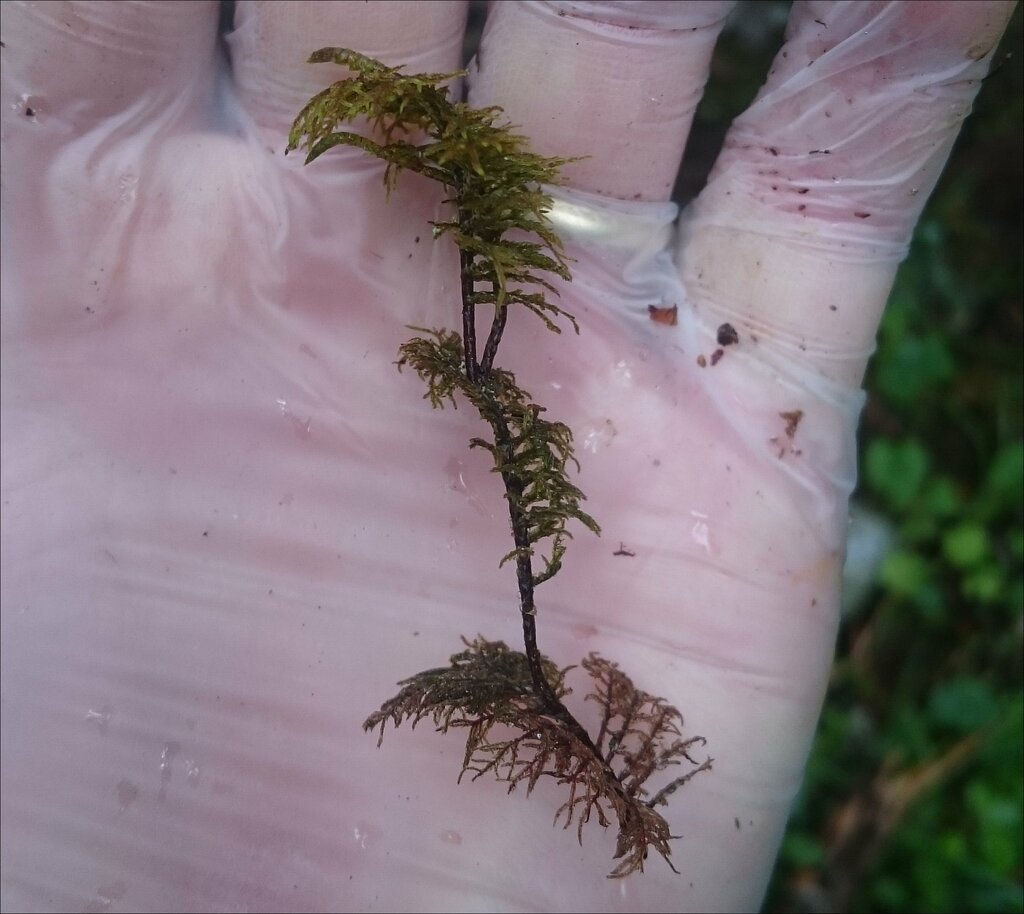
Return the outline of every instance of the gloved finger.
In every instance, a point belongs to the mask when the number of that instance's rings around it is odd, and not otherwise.
[[[6,146],[59,129],[62,136],[82,132],[102,119],[133,112],[153,115],[166,109],[205,99],[214,62],[218,5],[210,0],[155,0],[139,4],[106,2],[4,3],[2,64],[4,138]],[[21,119],[35,134],[13,133],[9,127]]]
[[[710,330],[727,322],[738,332],[740,346],[768,347],[782,359],[800,362],[844,383],[859,383],[898,264],[904,258],[914,226],[977,92],[1015,4],[1001,1],[963,4],[939,2],[808,2],[794,6],[786,42],[755,102],[733,125],[711,179],[693,207],[683,233],[681,267],[688,294]]]
[[[236,6],[235,29],[228,40],[240,100],[274,148],[283,147],[292,121],[311,96],[346,74],[344,67],[306,62],[312,52],[327,45],[349,47],[393,65],[404,65],[408,72],[448,72],[459,68],[467,8],[466,0],[447,0],[443,2],[305,3],[285,3],[243,0]]]
[[[706,0],[702,2],[534,2],[493,4],[477,56],[470,68],[470,102],[475,106],[500,105],[541,154],[589,157],[564,169],[566,183],[581,190],[627,199],[661,201],[669,198],[693,116],[707,77],[710,55],[733,0]]]
[[[171,143],[208,126],[216,69],[217,3],[201,2],[4,4],[2,63],[3,202],[5,225],[18,225],[18,232],[4,233],[4,332],[35,330],[79,334],[113,312],[112,286],[122,284],[127,253],[140,237],[136,201],[138,191],[159,195],[154,185],[155,157]],[[157,265],[161,274],[173,273],[181,250]],[[163,196],[165,225],[166,207],[183,195]],[[146,294],[120,300],[145,303]]]

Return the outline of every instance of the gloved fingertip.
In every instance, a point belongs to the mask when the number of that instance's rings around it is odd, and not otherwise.
[[[629,200],[668,200],[695,110],[707,77],[711,51],[732,2],[610,4],[525,2],[495,4],[487,21],[476,62],[470,69],[470,103],[480,106],[499,105],[543,155],[584,158],[565,167],[565,178],[574,188]]]
[[[467,8],[466,0],[440,0],[436,2],[342,3],[261,3],[244,0],[236,8],[235,30],[227,37],[240,100],[260,128],[283,142],[294,118],[312,95],[346,74],[344,68],[331,64],[307,64],[310,54],[319,48],[333,46],[351,48],[395,66],[404,65],[407,73],[452,71],[459,68]]]

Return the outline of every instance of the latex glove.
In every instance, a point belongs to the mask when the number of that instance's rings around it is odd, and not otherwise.
[[[465,446],[481,427],[469,410],[431,412],[417,379],[391,365],[410,325],[458,326],[457,279],[451,249],[430,239],[440,191],[408,174],[385,206],[378,165],[354,151],[333,153],[309,168],[282,156],[288,126],[306,98],[341,73],[302,62],[318,46],[346,45],[416,71],[457,68],[466,8],[460,3],[238,4],[228,67],[218,69],[215,3],[3,4],[3,362],[2,873],[4,910],[741,910],[759,906],[813,733],[832,656],[861,373],[895,268],[1012,8],[1003,3],[812,3],[795,5],[787,41],[758,99],[738,123],[674,255],[668,194],[727,4],[495,4],[471,78],[473,103],[501,103],[542,153],[592,156],[573,166],[552,216],[579,262],[561,303],[580,318],[580,337],[550,335],[529,314],[513,314],[499,361],[576,433],[583,487],[605,536],[577,535],[562,573],[539,591],[541,649],[564,665],[596,649],[679,708],[716,763],[680,791],[669,808],[678,876],[654,856],[641,876],[606,881],[615,835],[591,823],[582,844],[550,823],[562,794],[545,783],[528,799],[486,779],[456,786],[463,745],[426,727],[389,732],[380,751],[359,726],[407,674],[444,663],[466,634],[520,643],[513,572],[496,564],[509,547],[504,503],[484,455]],[[587,724],[596,713],[578,679],[574,707]],[[652,321],[649,307],[678,310],[676,326]]]

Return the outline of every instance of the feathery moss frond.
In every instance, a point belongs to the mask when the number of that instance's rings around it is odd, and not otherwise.
[[[473,405],[496,434],[493,442],[474,437],[469,445],[487,450],[493,458],[492,471],[508,478],[506,497],[524,521],[527,532],[526,555],[532,555],[534,546],[546,539],[552,540],[550,554],[544,557],[545,570],[533,576],[534,586],[549,578],[558,571],[565,551],[565,539],[572,537],[565,524],[573,518],[595,533],[601,532],[597,522],[580,507],[585,495],[568,479],[568,464],[579,466],[573,453],[571,430],[563,423],[542,418],[543,408],[533,402],[528,392],[519,387],[511,372],[494,368],[479,384],[470,382],[462,369],[462,344],[456,332],[426,331],[430,336],[414,338],[401,346],[399,365],[409,364],[427,385],[426,397],[436,408],[455,401],[456,390]],[[505,555],[501,564],[521,554],[519,548]]]
[[[419,334],[401,346],[397,365],[409,365],[426,385],[425,397],[436,408],[468,402],[490,429],[491,437],[472,437],[470,447],[486,449],[504,486],[515,547],[500,561],[515,564],[525,653],[479,637],[450,658],[450,667],[426,670],[400,683],[401,690],[365,721],[364,730],[379,729],[379,746],[386,725],[431,718],[438,731],[468,730],[461,776],[493,774],[513,789],[525,783],[528,795],[543,775],[552,777],[570,792],[554,817],[567,827],[575,821],[581,842],[583,825],[594,817],[603,827],[618,819],[615,878],[641,870],[651,847],[668,860],[670,835],[667,821],[654,809],[711,761],[696,764],[687,751],[704,740],[682,737],[682,719],[677,709],[640,690],[613,664],[592,654],[581,663],[596,685],[587,698],[602,707],[602,723],[595,741],[566,707],[565,672],[541,654],[537,646],[534,590],[561,569],[572,520],[599,534],[598,523],[581,508],[586,496],[569,478],[569,467],[578,468],[569,426],[549,419],[511,372],[494,363],[510,309],[519,306],[539,317],[549,329],[560,333],[559,320],[567,320],[578,333],[576,319],[547,297],[558,294],[556,279],[571,280],[567,256],[545,216],[552,204],[541,185],[556,183],[564,159],[542,157],[530,151],[526,139],[497,121],[501,108],[476,109],[449,99],[445,83],[466,75],[462,72],[410,75],[350,50],[324,47],[309,60],[342,64],[353,74],[317,94],[303,109],[290,132],[288,149],[305,148],[307,164],[341,144],[357,148],[386,162],[384,184],[389,195],[401,171],[414,171],[446,186],[453,217],[433,223],[434,238],[448,236],[460,251],[462,334],[448,329],[411,328]],[[650,797],[646,785],[651,775],[684,762],[691,768]],[[482,351],[477,351],[477,310],[491,310],[491,323]],[[367,135],[344,128],[363,120]],[[534,570],[538,551],[544,568]]]
[[[711,759],[697,764],[686,750],[704,741],[699,737],[681,740],[682,717],[675,708],[640,690],[613,664],[592,653],[581,665],[594,681],[594,690],[586,697],[601,706],[603,717],[600,737],[595,744],[581,741],[561,717],[552,716],[533,688],[527,655],[479,637],[451,657],[449,667],[427,670],[399,683],[401,690],[363,723],[364,731],[377,730],[379,746],[389,720],[396,728],[407,720],[414,726],[429,717],[438,731],[468,730],[460,780],[469,773],[474,780],[489,774],[507,783],[509,793],[524,784],[528,796],[542,777],[551,777],[569,790],[569,797],[556,811],[554,822],[568,828],[575,822],[578,841],[582,844],[584,825],[593,819],[607,828],[613,815],[618,824],[615,859],[620,861],[608,876],[618,878],[642,869],[652,847],[672,866],[669,826],[653,807],[700,771],[711,769]],[[688,770],[648,800],[645,784],[657,772],[686,762]],[[545,673],[560,699],[571,693],[564,679],[571,668],[561,669],[543,657]]]
[[[458,219],[436,224],[441,233],[451,232],[456,245],[469,256],[469,267],[476,278],[493,283],[498,307],[504,306],[509,283],[535,283],[539,272],[551,272],[568,281],[569,272],[561,242],[545,221],[544,213],[551,208],[551,198],[540,190],[541,185],[559,183],[559,171],[568,159],[541,156],[529,151],[527,139],[494,122],[502,112],[499,107],[477,108],[450,100],[445,83],[465,76],[465,72],[409,75],[349,49],[323,48],[309,57],[309,63],[330,62],[346,66],[357,75],[337,82],[312,98],[297,117],[289,135],[288,150],[305,149],[307,165],[338,144],[358,147],[386,162],[385,184],[390,193],[401,170],[417,171],[451,189]],[[572,318],[555,304],[524,303],[550,327],[556,326],[551,316]],[[339,128],[365,118],[375,140]],[[502,241],[507,232],[531,233],[537,241]]]

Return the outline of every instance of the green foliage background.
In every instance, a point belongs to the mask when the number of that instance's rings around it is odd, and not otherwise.
[[[1022,644],[1024,640],[1024,471],[1022,339],[1021,177],[1022,13],[1018,7],[997,57],[997,70],[985,83],[945,173],[923,216],[892,293],[866,383],[870,397],[861,423],[859,503],[888,520],[896,543],[881,564],[868,600],[844,619],[831,687],[806,777],[765,905],[768,912],[797,911],[1024,911],[1024,693],[1022,689]],[[698,189],[730,122],[753,97],[781,40],[788,3],[741,3],[715,54],[707,96],[700,107],[686,162],[699,166],[681,177],[676,196],[684,201]]]

